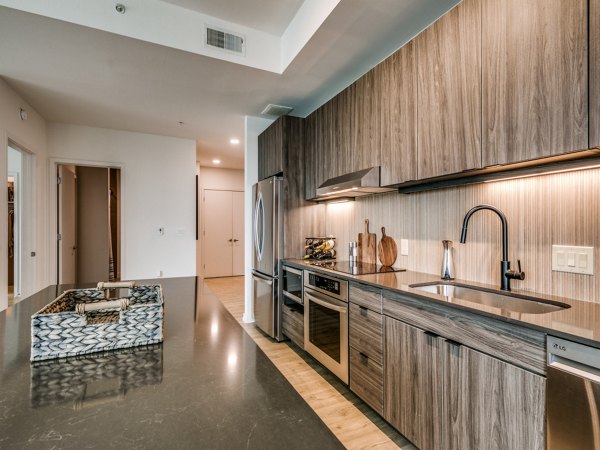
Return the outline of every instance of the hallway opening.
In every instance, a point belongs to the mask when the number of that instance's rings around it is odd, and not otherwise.
[[[56,276],[58,284],[69,284],[104,281],[119,281],[121,277],[121,176],[119,168],[57,164],[57,272]]]

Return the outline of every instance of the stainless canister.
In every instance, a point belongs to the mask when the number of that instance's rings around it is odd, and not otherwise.
[[[351,264],[356,264],[358,257],[358,244],[356,241],[353,241],[349,242],[349,260]]]

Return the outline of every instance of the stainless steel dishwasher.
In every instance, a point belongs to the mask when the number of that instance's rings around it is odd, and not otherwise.
[[[547,450],[600,450],[600,349],[549,336],[547,342],[548,361],[547,382]]]

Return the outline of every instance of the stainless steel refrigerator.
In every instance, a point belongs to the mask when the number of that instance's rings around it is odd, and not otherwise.
[[[253,282],[253,296],[254,314],[256,325],[267,334],[277,340],[281,340],[279,298],[279,281],[280,259],[283,255],[283,180],[279,177],[272,177],[261,181],[253,186],[253,197],[254,201],[253,214],[253,248],[254,252],[252,276]]]

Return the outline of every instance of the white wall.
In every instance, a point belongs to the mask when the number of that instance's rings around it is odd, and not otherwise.
[[[199,184],[201,189],[225,190],[240,191],[244,191],[244,171],[236,169],[226,169],[202,166],[200,170]]]
[[[196,276],[195,207],[196,146],[193,140],[72,125],[52,123],[48,125],[48,142],[49,172],[58,163],[74,163],[80,165],[108,165],[121,168],[122,222],[122,279],[158,278],[161,270],[163,277]],[[50,194],[49,202],[51,211],[55,210],[56,198]],[[55,248],[49,260],[54,270],[56,266]],[[161,236],[158,229],[165,228],[165,233]]]
[[[29,295],[45,287],[49,284],[46,260],[47,256],[47,245],[48,233],[46,220],[47,216],[47,205],[46,201],[47,189],[47,172],[45,164],[46,156],[46,121],[28,104],[0,78],[0,174],[7,174],[7,152],[9,140],[31,153],[34,173],[32,191],[32,200],[33,204],[29,206],[34,213],[31,221],[24,225],[23,233],[29,236],[30,247],[22,249],[24,254],[23,269],[24,274],[22,292],[24,296]],[[0,184],[0,236],[7,236],[7,188],[5,182]],[[7,258],[3,257],[0,260],[0,311],[7,307]],[[6,239],[0,239],[0,255],[6,255]],[[28,120],[20,120],[19,111],[22,107],[28,114]],[[29,256],[32,251],[36,252],[35,258]]]
[[[253,208],[252,187],[258,180],[258,137],[274,120],[247,116],[245,118],[245,146],[244,150],[245,158],[245,256],[246,263],[245,286],[245,310],[243,318],[244,322],[254,322],[252,300],[252,276],[251,276],[253,256],[252,241],[252,218]]]
[[[196,258],[197,276],[204,277],[204,260],[202,227],[203,221],[203,194],[204,190],[217,190],[244,191],[244,171],[237,169],[228,169],[213,167],[209,167],[197,165],[197,172],[199,176],[198,191],[198,233],[199,239],[196,243]]]
[[[22,156],[21,152],[9,146],[8,153],[8,171],[20,175],[22,170]]]

